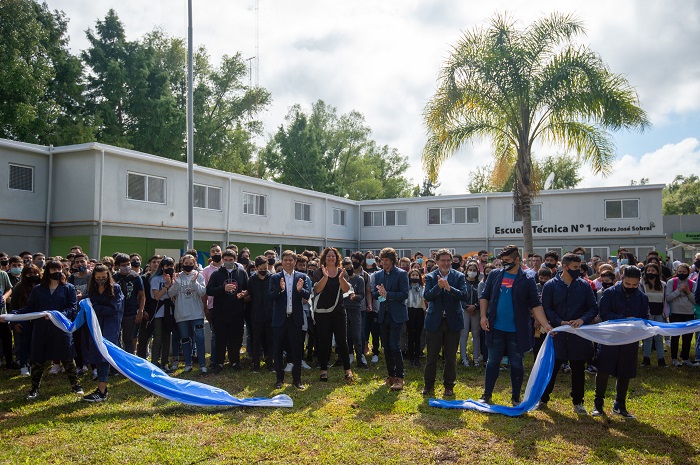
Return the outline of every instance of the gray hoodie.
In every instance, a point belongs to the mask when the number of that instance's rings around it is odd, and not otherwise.
[[[189,275],[183,272],[175,276],[173,283],[166,294],[174,300],[174,315],[176,322],[204,319],[204,305],[202,297],[206,296],[206,288],[204,275],[198,271],[195,279],[193,279],[194,271]]]

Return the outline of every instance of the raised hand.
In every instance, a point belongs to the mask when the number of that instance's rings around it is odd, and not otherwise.
[[[286,285],[284,277],[281,277],[280,282],[280,287],[281,291],[285,291],[286,289]]]
[[[304,284],[304,280],[303,278],[299,278],[297,282],[297,283],[296,287],[298,292],[301,292],[303,288]]]

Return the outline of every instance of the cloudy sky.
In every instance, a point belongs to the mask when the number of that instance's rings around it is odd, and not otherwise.
[[[356,110],[364,114],[377,142],[395,147],[411,161],[408,174],[417,184],[423,177],[419,156],[426,137],[421,118],[422,109],[434,91],[438,72],[451,47],[467,29],[486,24],[498,12],[507,12],[524,25],[555,10],[576,15],[584,23],[588,35],[577,40],[598,52],[614,72],[624,75],[638,91],[642,107],[648,112],[654,126],[643,134],[624,132],[614,134],[618,155],[613,174],[605,178],[593,176],[587,168],[582,169],[583,187],[628,185],[632,179],[649,178],[651,183],[668,183],[678,174],[700,173],[700,46],[700,3],[677,0],[590,0],[582,2],[498,0],[484,1],[450,0],[259,0],[259,84],[272,92],[273,104],[263,116],[267,133],[276,131],[291,105],[298,103],[307,108],[320,98],[343,113]],[[172,36],[187,37],[187,0],[47,0],[50,8],[64,11],[69,20],[70,45],[75,53],[87,47],[84,32],[113,7],[124,24],[128,39],[134,40],[158,26]],[[256,23],[255,0],[193,0],[193,25],[195,46],[205,45],[213,58],[240,51],[244,57],[256,56]],[[465,193],[469,171],[491,161],[488,142],[467,146],[441,168],[439,194]],[[557,148],[540,148],[541,155],[558,153]]]

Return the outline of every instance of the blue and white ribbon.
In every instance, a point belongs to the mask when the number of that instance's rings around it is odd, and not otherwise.
[[[700,320],[675,323],[665,323],[633,318],[621,320],[612,320],[594,325],[586,325],[576,328],[567,325],[554,328],[551,332],[567,332],[575,334],[597,343],[608,345],[622,345],[637,342],[656,335],[669,336],[678,336],[689,333],[700,331]],[[437,399],[429,399],[429,405],[435,407],[456,409],[473,410],[489,413],[496,413],[511,416],[519,416],[533,409],[542,396],[551,377],[555,360],[552,336],[548,333],[536,359],[529,378],[522,403],[515,407],[483,404],[471,399],[449,401]]]
[[[237,398],[222,389],[195,381],[171,377],[157,367],[146,360],[125,351],[103,338],[97,318],[88,299],[83,299],[80,303],[80,310],[75,321],[71,322],[62,313],[55,311],[43,312],[15,315],[7,314],[2,317],[7,321],[23,321],[42,318],[48,315],[51,321],[59,328],[66,332],[72,332],[86,323],[101,355],[116,369],[126,377],[145,389],[159,396],[181,403],[197,406],[236,406],[259,407],[293,407],[293,401],[288,395],[282,394],[269,398],[260,397],[254,398]]]

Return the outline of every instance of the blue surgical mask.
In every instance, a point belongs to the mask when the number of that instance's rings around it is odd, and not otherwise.
[[[21,274],[22,270],[22,268],[20,267],[11,267],[10,269],[10,273],[14,276],[18,276]]]
[[[629,264],[629,260],[627,259],[621,259],[620,261],[620,265],[627,265]]]
[[[375,263],[375,259],[369,258],[367,259],[366,260],[366,264],[369,266],[373,266]]]

